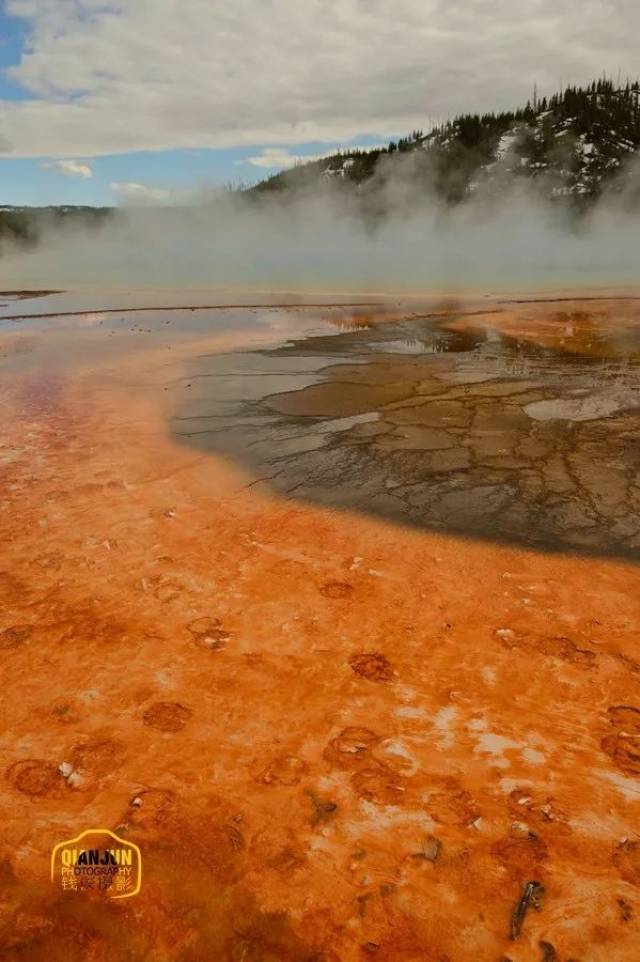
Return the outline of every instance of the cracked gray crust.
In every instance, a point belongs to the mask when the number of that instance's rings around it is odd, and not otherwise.
[[[596,356],[540,347],[478,327],[452,331],[430,319],[410,318],[376,328],[315,337],[251,356],[252,401],[243,399],[241,365],[236,367],[238,401],[228,402],[212,374],[226,370],[222,358],[202,358],[189,378],[206,378],[206,391],[180,409],[173,428],[184,442],[235,457],[255,476],[254,485],[262,481],[281,494],[329,506],[354,509],[419,527],[552,549],[640,557],[640,348],[635,336],[621,345],[601,335]],[[309,360],[318,357],[315,371]]]

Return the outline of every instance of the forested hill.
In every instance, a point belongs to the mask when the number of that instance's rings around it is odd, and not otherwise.
[[[257,193],[302,189],[317,182],[330,181],[361,190],[374,189],[381,176],[388,178],[395,170],[408,172],[417,189],[431,190],[448,202],[457,202],[483,188],[499,187],[508,178],[536,178],[541,189],[552,197],[596,198],[608,184],[621,191],[633,181],[633,165],[628,163],[640,148],[640,83],[620,85],[601,79],[585,87],[567,87],[561,93],[527,103],[525,107],[510,112],[462,115],[428,133],[417,131],[381,149],[345,151],[274,175],[251,189]]]

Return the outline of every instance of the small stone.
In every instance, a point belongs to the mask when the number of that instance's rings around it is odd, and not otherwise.
[[[515,637],[515,633],[512,629],[506,628],[499,628],[494,632],[498,637],[504,640],[510,640]]]
[[[84,782],[83,776],[77,771],[72,771],[70,775],[67,778],[67,784],[73,788],[80,788]]]
[[[131,806],[138,808],[142,807],[143,802],[142,800],[139,796],[135,796],[130,802]]]
[[[73,771],[73,766],[67,762],[63,762],[58,766],[58,770],[62,776],[67,780]]]

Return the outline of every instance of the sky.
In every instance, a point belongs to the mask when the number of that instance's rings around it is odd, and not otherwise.
[[[205,191],[231,184],[250,183],[304,159],[329,153],[340,147],[376,145],[465,111],[504,109],[526,103],[536,83],[539,93],[552,93],[564,84],[585,82],[602,75],[637,78],[640,5],[634,0],[381,0],[0,0],[0,204],[89,204],[93,205],[189,203]]]

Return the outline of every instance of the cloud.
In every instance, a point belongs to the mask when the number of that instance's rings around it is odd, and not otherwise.
[[[31,96],[17,101],[0,101],[0,129],[14,156],[87,157],[127,151],[347,142],[358,135],[394,136],[463,110],[503,108],[526,102],[536,81],[540,92],[551,92],[565,83],[585,81],[606,72],[614,76],[636,73],[640,6],[636,0],[491,0],[394,0],[268,0],[234,0],[234,4],[197,0],[5,0],[4,12],[23,19],[27,37],[20,62],[6,73]]]
[[[248,157],[246,160],[236,161],[236,165],[248,164],[265,169],[289,169],[300,163],[305,163],[318,160],[335,155],[341,148],[337,145],[320,153],[309,154],[311,153],[299,154],[291,153],[287,147],[263,148],[260,154]],[[356,149],[366,151],[386,147],[386,142],[375,145],[360,146]]]
[[[168,203],[174,199],[174,194],[169,190],[136,182],[112,182],[109,186],[111,191],[116,195],[118,199],[128,204],[135,205],[154,205]]]
[[[41,166],[45,169],[52,169],[64,176],[72,178],[91,179],[93,175],[92,167],[89,164],[72,160],[63,160],[44,163]]]
[[[288,148],[264,148],[260,154],[256,156],[248,157],[246,163],[260,168],[273,169],[287,169],[293,167],[297,164],[316,160],[330,155],[335,152],[334,150],[328,151],[321,154],[294,154],[290,153]]]

